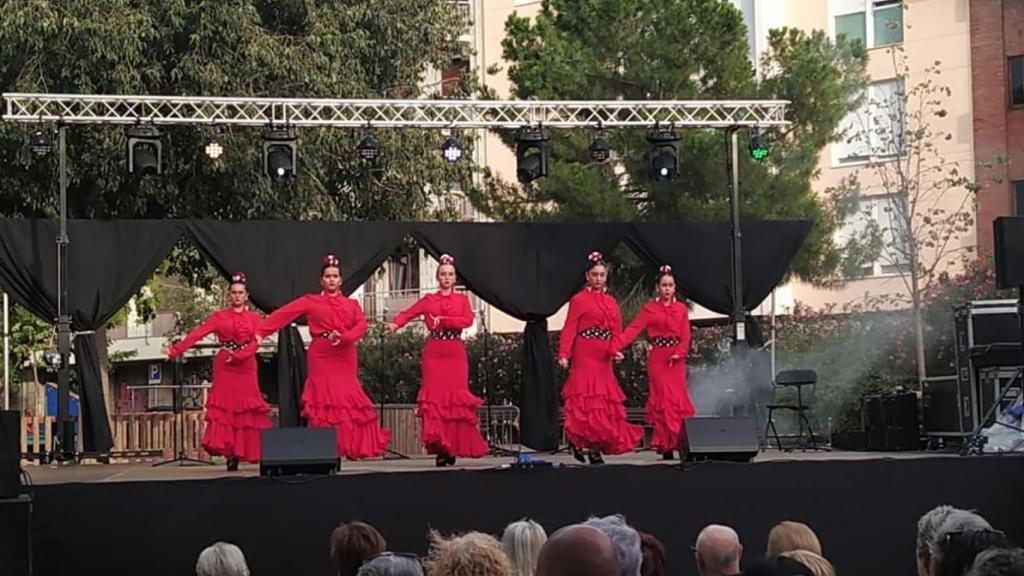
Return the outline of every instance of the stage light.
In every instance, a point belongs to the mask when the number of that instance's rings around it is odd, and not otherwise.
[[[372,162],[376,160],[380,152],[380,143],[371,132],[365,136],[359,143],[357,146],[357,153],[363,160]]]
[[[442,157],[450,163],[456,163],[463,157],[464,151],[459,141],[453,137],[450,136],[444,140],[441,147]]]
[[[548,160],[549,150],[548,137],[542,128],[537,129],[521,128],[516,136],[517,179],[523,183],[528,183],[548,175]]]
[[[214,160],[218,160],[223,156],[225,149],[223,145],[216,139],[213,139],[208,142],[204,148],[204,152],[209,159]]]
[[[650,174],[653,180],[660,182],[667,182],[672,180],[678,175],[678,144],[679,138],[673,130],[661,130],[656,128],[648,133],[647,140],[650,145],[649,156]]]
[[[610,158],[611,150],[609,143],[602,133],[595,137],[589,149],[591,160],[597,163],[604,163]]]
[[[295,176],[297,168],[297,149],[295,132],[291,129],[276,129],[272,128],[265,131],[263,138],[263,162],[264,173],[275,179],[281,179]]]
[[[127,134],[128,173],[144,176],[162,174],[162,147],[160,130],[153,126],[138,126],[130,129]]]
[[[749,139],[748,148],[751,156],[754,160],[761,161],[768,157],[770,150],[770,144],[767,137],[759,132],[754,132]]]
[[[29,137],[29,147],[32,152],[39,156],[44,156],[52,151],[52,139],[49,132],[42,130],[36,130]]]

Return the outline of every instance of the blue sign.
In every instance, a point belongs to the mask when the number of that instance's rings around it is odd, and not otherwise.
[[[148,384],[152,385],[156,385],[161,384],[162,380],[162,365],[159,363],[153,363],[148,365]]]

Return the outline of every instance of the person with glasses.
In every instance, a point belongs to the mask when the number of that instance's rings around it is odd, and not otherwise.
[[[950,513],[937,531],[932,542],[930,563],[928,576],[961,576],[971,565],[978,554],[987,549],[995,547],[1008,547],[1009,543],[1003,532],[994,529],[988,521],[976,513],[965,510],[955,510]]]
[[[203,448],[207,453],[226,457],[228,471],[237,471],[240,461],[259,464],[261,455],[260,431],[270,427],[269,408],[262,398],[258,383],[258,368],[255,356],[259,346],[260,339],[257,333],[261,318],[248,305],[247,277],[239,272],[232,275],[229,287],[229,307],[216,312],[179,342],[164,350],[169,359],[176,358],[211,333],[216,334],[221,346],[214,357],[212,384],[206,404],[205,429],[202,440]]]

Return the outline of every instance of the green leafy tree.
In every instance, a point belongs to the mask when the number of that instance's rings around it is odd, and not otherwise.
[[[454,3],[430,0],[96,0],[0,2],[0,92],[351,98],[412,98],[431,95],[436,87],[420,88],[427,67],[442,68],[465,49],[457,41],[465,24]],[[432,131],[377,131],[382,153],[376,164],[363,163],[354,152],[363,130],[305,129],[299,132],[299,168],[296,179],[274,183],[262,174],[261,128],[163,126],[164,174],[140,180],[127,175],[124,128],[108,126],[70,126],[68,130],[69,216],[81,218],[356,219],[415,219],[439,216],[437,200],[456,182],[468,189],[472,168],[468,163],[448,164],[438,154],[440,135]],[[28,149],[25,138],[34,127],[0,124],[0,216],[55,217],[57,210],[57,162],[55,156],[35,157]],[[207,268],[194,250],[183,246],[174,254],[175,270],[190,280],[201,280]],[[225,146],[225,154],[215,163],[204,155],[204,144],[214,136]],[[102,329],[95,337],[105,343]]]
[[[766,162],[756,162],[741,153],[741,212],[749,218],[808,218],[816,223],[794,266],[794,272],[803,279],[818,280],[834,275],[842,262],[842,251],[831,240],[844,215],[833,199],[820,197],[812,188],[820,150],[836,136],[840,119],[857,105],[865,82],[866,53],[859,45],[830,41],[823,31],[773,30],[758,76],[748,58],[747,33],[740,12],[725,0],[545,0],[538,15],[532,20],[513,15],[508,19],[503,47],[517,98],[637,100],[778,98],[793,101],[787,112],[791,125],[773,134],[773,150]],[[615,129],[607,134],[614,153],[610,163],[593,164],[587,151],[594,134],[583,131],[552,133],[553,156],[549,176],[525,187],[489,179],[487,188],[472,197],[483,211],[499,218],[618,220],[720,219],[728,216],[729,197],[726,179],[724,138],[721,131],[680,130],[680,174],[673,183],[655,184],[648,175],[646,131]]]

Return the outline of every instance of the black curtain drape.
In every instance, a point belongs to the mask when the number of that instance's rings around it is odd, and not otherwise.
[[[449,252],[456,260],[456,265],[468,288],[490,304],[514,317],[527,322],[524,335],[520,405],[521,414],[520,431],[522,444],[535,449],[546,450],[558,448],[558,401],[546,319],[555,313],[583,285],[587,253],[596,249],[608,254],[629,232],[629,225],[620,223],[508,223],[498,224],[476,223],[421,223],[414,228],[413,235],[434,256]]]
[[[651,222],[633,224],[628,242],[641,258],[653,265],[669,264],[673,269],[680,293],[704,307],[722,314],[732,313],[731,270],[731,223],[709,222]],[[748,311],[759,305],[783,279],[791,262],[810,230],[811,221],[754,221],[741,222],[741,240],[743,309]]]
[[[68,224],[69,245],[68,254],[68,292],[73,332],[86,332],[101,328],[141,287],[168,253],[180,235],[179,223],[174,221],[120,220],[116,221],[70,220]],[[49,323],[55,320],[57,312],[57,264],[55,240],[59,231],[57,222],[52,220],[0,219],[0,282],[18,304]],[[75,365],[80,390],[81,416],[86,451],[108,452],[113,445],[102,389],[97,344],[93,336],[82,335],[74,339]]]
[[[399,222],[324,222],[256,221],[233,222],[206,220],[195,220],[185,223],[188,236],[226,278],[239,270],[247,275],[249,292],[253,304],[268,313],[303,294],[320,291],[319,274],[324,256],[329,252],[338,257],[342,268],[344,293],[350,294],[367,280],[401,242],[412,225]],[[290,326],[279,332],[278,349],[278,374],[280,426],[298,426],[300,418],[299,400],[306,373],[305,355],[300,335],[295,326]]]

